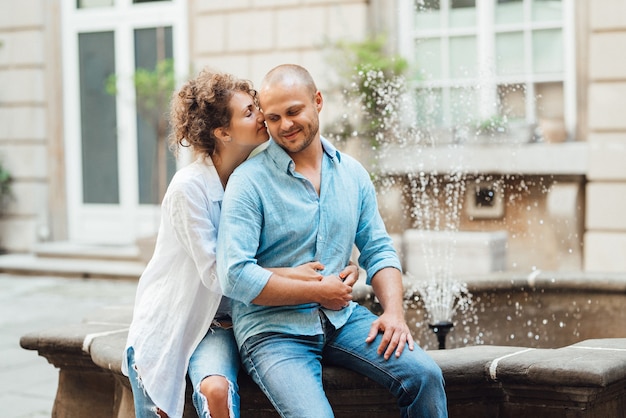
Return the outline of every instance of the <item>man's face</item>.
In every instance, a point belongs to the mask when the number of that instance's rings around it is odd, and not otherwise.
[[[312,95],[310,91],[300,84],[286,83],[275,83],[275,84],[263,87],[259,94],[260,105],[265,117],[267,126],[273,139],[290,154],[295,154],[307,148],[319,134],[319,112],[322,107],[323,100],[319,91]]]

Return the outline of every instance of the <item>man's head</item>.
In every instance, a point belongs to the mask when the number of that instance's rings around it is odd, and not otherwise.
[[[315,139],[319,139],[319,114],[323,105],[323,99],[308,71],[301,66],[286,64],[274,68],[265,76],[259,91],[260,104],[265,116],[267,126],[273,139],[290,154],[297,153],[307,148]]]

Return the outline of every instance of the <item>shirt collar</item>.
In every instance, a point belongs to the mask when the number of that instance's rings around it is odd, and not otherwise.
[[[294,163],[290,156],[271,138],[267,150],[268,155],[275,163],[278,167],[282,167],[286,171],[291,173],[294,169]],[[321,136],[321,141],[324,153],[330,158],[333,163],[341,163],[341,153],[325,138]]]

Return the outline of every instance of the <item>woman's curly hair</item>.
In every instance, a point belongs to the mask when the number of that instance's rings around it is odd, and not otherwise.
[[[230,126],[232,114],[229,104],[234,93],[238,91],[250,94],[258,105],[256,93],[250,81],[236,78],[231,74],[216,72],[204,68],[197,77],[186,82],[173,96],[171,104],[170,122],[173,129],[170,135],[170,148],[175,154],[178,150],[179,146],[192,148],[196,155],[212,156],[216,148],[216,138],[213,131],[217,128]]]

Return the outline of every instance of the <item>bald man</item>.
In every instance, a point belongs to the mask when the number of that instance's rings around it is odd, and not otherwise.
[[[224,197],[218,238],[217,259],[218,274],[224,293],[233,299],[233,318],[235,333],[245,369],[263,390],[282,417],[319,418],[335,416],[322,387],[322,363],[346,367],[367,376],[388,388],[396,398],[403,417],[447,417],[447,410],[443,376],[437,364],[414,342],[404,316],[402,278],[400,262],[378,210],[375,191],[368,172],[354,159],[338,151],[320,134],[319,117],[324,101],[309,72],[298,65],[281,65],[271,70],[265,77],[259,91],[259,100],[272,139],[267,149],[240,166],[231,177]],[[341,280],[338,274],[349,261],[354,244],[360,250],[359,264],[367,273],[367,284],[371,285],[384,311],[379,317],[353,301],[333,305],[316,296],[314,287],[308,295],[291,281],[261,268],[265,266],[293,267],[311,261],[321,262],[323,280]],[[282,306],[266,306],[268,301],[283,299]]]

